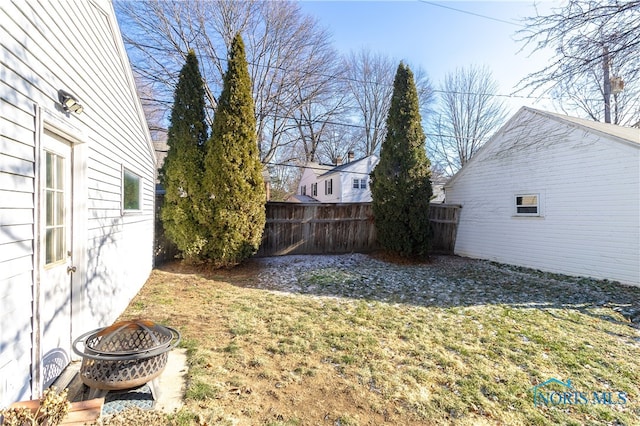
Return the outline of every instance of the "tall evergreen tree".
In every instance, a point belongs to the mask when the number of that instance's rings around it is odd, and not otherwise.
[[[198,61],[193,50],[189,50],[186,61],[180,73],[174,96],[167,141],[169,150],[160,173],[160,180],[166,191],[161,216],[166,236],[173,241],[186,259],[198,258],[207,231],[199,223],[197,209],[202,192],[201,182],[203,175],[203,167],[208,128],[206,123],[203,81],[199,70]]]
[[[232,266],[251,256],[259,248],[265,224],[265,205],[266,199],[261,162],[259,158],[251,83],[246,60],[244,46],[241,36],[237,34],[234,38],[229,53],[228,69],[223,79],[223,89],[219,98],[212,127],[212,134],[207,146],[204,185],[210,195],[206,196],[209,234],[205,248],[206,257],[218,266]]]
[[[429,203],[432,193],[430,178],[430,163],[425,152],[425,137],[421,124],[418,97],[413,74],[407,65],[400,63],[396,73],[390,110],[387,119],[387,133],[381,148],[379,162],[371,174],[372,204],[378,239],[383,248],[405,257],[423,258],[427,256],[430,248]]]

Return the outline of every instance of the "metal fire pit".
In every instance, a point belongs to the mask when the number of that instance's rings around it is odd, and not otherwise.
[[[94,389],[111,390],[120,390],[138,387],[156,378],[165,368],[168,357],[168,352],[180,342],[180,335],[177,330],[148,321],[139,320],[118,322],[109,327],[97,329],[84,334],[77,338],[72,345],[75,353],[83,357],[80,372],[80,376],[84,384]],[[84,350],[77,349],[80,343],[84,345]]]

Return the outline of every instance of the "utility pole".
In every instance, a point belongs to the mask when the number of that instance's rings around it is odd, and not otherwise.
[[[603,50],[603,76],[604,80],[603,89],[604,102],[605,110],[604,109],[605,121],[607,123],[611,123],[611,108],[610,104],[611,92],[610,67],[608,47],[604,45]]]

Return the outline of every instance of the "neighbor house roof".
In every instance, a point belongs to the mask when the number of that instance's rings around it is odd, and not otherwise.
[[[345,171],[350,171],[354,168],[358,166],[358,164],[367,160],[371,158],[375,162],[378,156],[372,155],[365,157],[336,166],[331,166],[330,170],[329,170],[322,174],[322,176],[331,175],[329,174]]]
[[[330,170],[335,166],[331,165],[323,164],[315,162],[309,162],[305,164],[304,168],[307,169],[311,170],[315,175],[317,177],[321,176],[329,170]]]
[[[301,203],[319,203],[319,201],[312,197],[305,195],[297,194],[293,194],[288,197],[286,201],[288,202]]]

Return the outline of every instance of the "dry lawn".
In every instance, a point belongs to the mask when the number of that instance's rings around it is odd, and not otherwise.
[[[174,263],[155,271],[122,318],[146,318],[178,328],[183,336],[182,346],[188,348],[189,368],[185,408],[168,420],[173,424],[228,425],[480,425],[583,424],[640,425],[640,332],[630,320],[640,314],[640,290],[605,281],[571,278],[485,262],[451,257],[435,257],[429,264],[403,264],[381,256],[346,255],[317,257],[294,256],[253,260],[232,270],[214,271]],[[619,391],[626,395],[626,404],[566,404],[534,406],[533,387],[550,378],[571,379],[574,390],[590,395],[594,392],[611,392],[615,403]]]

